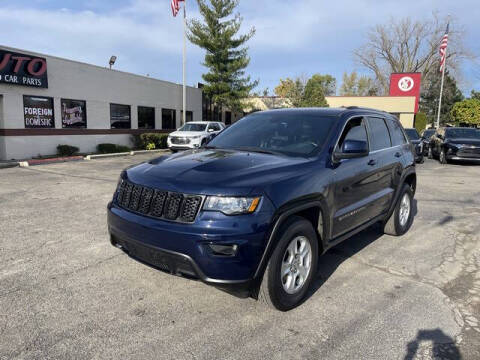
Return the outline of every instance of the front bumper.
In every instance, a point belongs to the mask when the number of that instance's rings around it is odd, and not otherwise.
[[[167,145],[169,149],[176,150],[181,150],[196,149],[200,147],[201,145],[201,139],[190,139],[189,138],[188,143],[184,143],[178,144],[172,142],[170,138],[168,138],[167,141]]]
[[[185,224],[149,218],[129,212],[110,203],[108,209],[108,227],[112,244],[120,248],[133,258],[156,268],[174,274],[199,279],[206,283],[240,295],[246,295],[264,250],[271,216],[268,212],[260,211],[252,215],[236,216],[229,217],[217,212],[200,212],[194,224]],[[237,249],[235,256],[220,256],[213,253],[210,244],[229,245],[237,245]]]
[[[446,153],[446,157],[448,160],[461,161],[467,161],[476,162],[480,161],[480,149],[476,148],[472,149],[473,148],[449,148]]]

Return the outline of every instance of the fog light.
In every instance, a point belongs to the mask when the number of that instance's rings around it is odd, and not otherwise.
[[[227,256],[232,257],[236,255],[238,249],[238,245],[225,245],[213,244],[209,244],[209,246],[215,256]]]

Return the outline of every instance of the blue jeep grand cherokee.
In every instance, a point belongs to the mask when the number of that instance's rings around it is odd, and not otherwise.
[[[403,129],[398,120],[388,113],[358,108],[336,109],[286,109],[255,113],[244,118],[225,130],[202,148],[159,158],[130,168],[122,172],[113,200],[108,207],[108,223],[112,244],[139,261],[173,274],[194,278],[239,295],[258,298],[280,310],[289,310],[301,302],[316,273],[319,256],[335,245],[374,223],[381,222],[386,234],[401,235],[408,230],[413,220],[412,202],[416,185],[414,156]]]

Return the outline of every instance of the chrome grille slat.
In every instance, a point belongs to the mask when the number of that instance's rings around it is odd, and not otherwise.
[[[126,180],[122,180],[117,188],[116,203],[126,210],[150,217],[172,221],[188,223],[194,222],[199,211],[203,200],[202,196],[177,193],[158,190],[132,183]]]

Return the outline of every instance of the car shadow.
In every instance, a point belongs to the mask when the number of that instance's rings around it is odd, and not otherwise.
[[[424,355],[423,354],[424,350],[419,348],[422,342],[427,342],[431,343],[431,347],[429,347],[432,351],[431,357],[435,359],[445,359],[458,360],[462,359],[460,351],[452,338],[444,333],[441,329],[437,328],[438,329],[424,330],[419,330],[415,339],[411,341],[407,344],[406,354],[403,360],[412,360]]]
[[[381,224],[377,223],[328,250],[325,254],[320,257],[318,264],[317,273],[314,280],[302,302],[303,303],[313,296],[330,277],[342,263],[363,250],[365,248],[384,235],[383,233]],[[413,199],[412,205],[413,215],[413,222],[418,212],[417,200]]]

